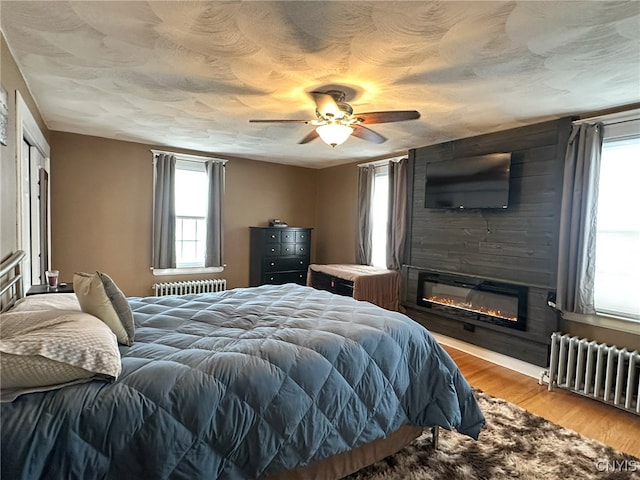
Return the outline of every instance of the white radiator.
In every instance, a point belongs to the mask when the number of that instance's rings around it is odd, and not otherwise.
[[[565,389],[612,405],[640,416],[640,353],[636,351],[631,352],[627,350],[577,337],[559,333],[552,333],[551,340],[550,366],[548,372],[544,372],[548,379],[550,392],[555,387]]]
[[[180,295],[202,293],[207,293],[218,292],[226,290],[226,279],[201,279],[203,280],[198,280],[178,282],[155,283],[152,287],[156,296],[173,295]]]

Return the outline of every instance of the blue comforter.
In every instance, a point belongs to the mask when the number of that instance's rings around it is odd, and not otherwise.
[[[22,479],[47,478],[234,479],[255,478],[309,464],[385,436],[405,424],[428,426],[438,425],[476,438],[485,422],[469,386],[448,355],[423,327],[402,314],[387,311],[370,304],[294,284],[230,290],[216,294],[138,298],[129,299],[136,322],[135,344],[121,348],[123,372],[115,383],[92,382],[43,393],[28,394],[1,406],[1,478]]]

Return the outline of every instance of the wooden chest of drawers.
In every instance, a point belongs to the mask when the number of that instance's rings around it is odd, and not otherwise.
[[[297,227],[250,227],[250,286],[256,286],[264,284],[274,284],[297,283],[305,286],[307,271],[310,261],[311,228]]]

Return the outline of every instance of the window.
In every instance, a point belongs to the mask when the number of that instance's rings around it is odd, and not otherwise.
[[[226,161],[207,157],[152,150],[154,157],[153,235],[152,252],[152,270],[155,275],[168,275],[221,272],[224,268],[223,257],[223,228],[224,173]]]
[[[640,284],[640,215],[638,209],[640,199],[640,136],[616,138],[616,128],[605,129],[605,139],[603,144],[599,185],[597,221],[594,296],[595,307],[598,313],[640,320],[640,296],[637,291]]]
[[[208,179],[204,163],[180,160],[176,162],[175,187],[176,237],[176,268],[204,267],[205,263],[206,223],[208,199]]]
[[[407,158],[392,158],[359,165],[358,182],[357,214],[358,226],[356,241],[356,262],[382,268],[399,269],[403,262],[406,230]]]
[[[372,256],[371,260],[373,266],[387,268],[387,263],[386,259],[387,239],[388,207],[389,199],[389,178],[388,165],[376,167],[375,172],[373,191],[372,210]]]

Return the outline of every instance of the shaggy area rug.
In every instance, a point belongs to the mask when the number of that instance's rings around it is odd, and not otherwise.
[[[431,433],[427,432],[396,454],[346,477],[350,480],[491,480],[515,479],[530,480],[581,479],[640,480],[640,460],[620,452],[532,414],[513,404],[480,392],[475,392],[487,423],[477,442],[465,436],[441,429],[438,449],[434,450],[431,445]]]

